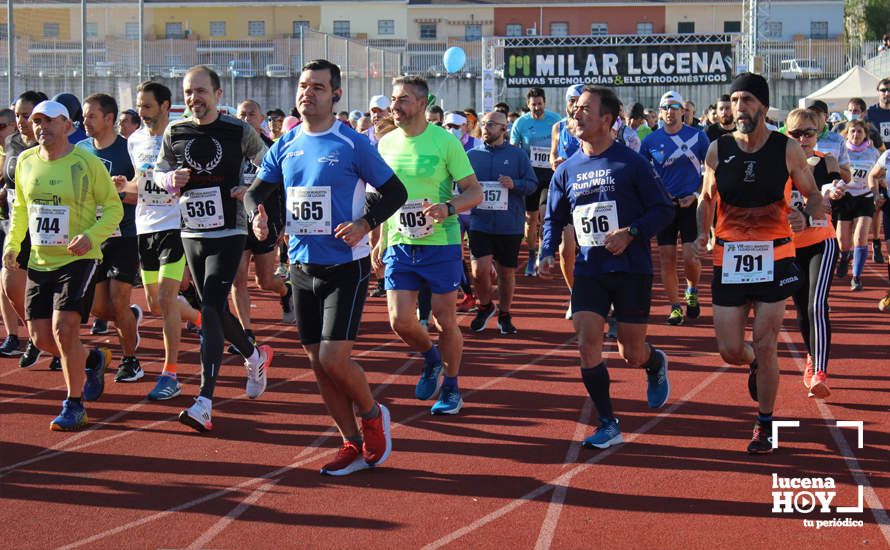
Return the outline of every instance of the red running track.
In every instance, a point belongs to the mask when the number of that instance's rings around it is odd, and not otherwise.
[[[293,328],[278,323],[278,302],[258,292],[253,305],[257,336],[277,350],[267,392],[254,402],[244,397],[244,367],[232,356],[222,370],[214,403],[214,431],[201,436],[175,421],[177,412],[191,403],[199,382],[195,335],[185,337],[181,373],[184,395],[169,402],[151,403],[144,399],[162,365],[160,319],[148,315],[143,326],[141,360],[148,375],[138,384],[115,384],[109,371],[105,396],[88,406],[90,429],[72,435],[47,430],[64,397],[62,375],[48,370],[47,358],[28,370],[20,370],[15,359],[0,359],[0,504],[0,539],[7,548],[459,548],[769,548],[890,547],[890,528],[884,506],[890,501],[890,436],[886,420],[890,399],[890,355],[888,318],[874,307],[886,289],[885,266],[868,265],[862,293],[851,293],[843,280],[831,291],[834,344],[829,380],[833,393],[824,403],[808,399],[801,381],[803,354],[790,305],[780,343],[782,377],[776,419],[800,420],[800,428],[782,430],[778,452],[764,457],[745,454],[756,408],[746,393],[746,368],[724,366],[716,352],[706,283],[702,318],[677,328],[662,324],[668,309],[657,284],[650,341],[669,353],[672,394],[667,407],[653,413],[646,407],[644,373],[619,366],[613,344],[608,344],[613,397],[627,443],[605,451],[582,450],[577,443],[591,432],[591,407],[580,380],[570,322],[563,319],[567,294],[560,280],[520,279],[514,313],[519,335],[506,339],[491,328],[481,335],[469,334],[469,315],[460,319],[465,331],[465,358],[461,381],[466,406],[458,417],[430,417],[429,402],[416,402],[412,392],[421,363],[389,332],[383,298],[369,298],[356,354],[379,397],[392,410],[394,450],[385,466],[343,478],[322,477],[317,471],[339,445]],[[831,513],[772,513],[772,476],[832,478],[837,486]],[[862,527],[808,527],[803,522],[836,518],[862,521]],[[835,420],[864,422],[864,448],[857,448],[856,428],[835,428]],[[837,513],[833,506],[856,506],[858,484],[863,486],[863,512]],[[113,342],[116,368],[120,348]]]

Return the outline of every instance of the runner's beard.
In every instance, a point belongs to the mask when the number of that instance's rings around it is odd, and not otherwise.
[[[763,118],[764,112],[761,108],[756,111],[750,115],[749,114],[750,122],[744,122],[741,120],[737,120],[736,124],[738,131],[744,134],[748,134],[753,132]]]

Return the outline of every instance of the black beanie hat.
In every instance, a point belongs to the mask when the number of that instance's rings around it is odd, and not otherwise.
[[[765,107],[769,107],[769,87],[765,78],[760,75],[753,73],[740,73],[733,81],[730,90],[730,94],[740,91],[748,92],[755,96]]]

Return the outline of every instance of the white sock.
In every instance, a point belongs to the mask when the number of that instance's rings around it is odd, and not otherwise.
[[[262,360],[258,347],[255,347],[253,354],[250,357],[246,358],[246,362],[253,367],[259,366],[262,362]]]
[[[197,402],[201,404],[204,407],[208,409],[212,409],[212,400],[208,398],[202,396],[198,396],[197,398]]]

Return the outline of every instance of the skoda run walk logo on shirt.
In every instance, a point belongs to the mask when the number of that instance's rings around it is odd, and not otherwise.
[[[208,144],[208,138],[195,138],[189,139],[184,148],[184,157],[189,166],[195,170],[198,174],[202,173],[211,174],[214,169],[218,166],[222,159],[223,153],[222,145],[216,139],[211,137],[209,141],[213,143]],[[205,163],[196,161],[195,157],[203,159],[210,157],[209,161]]]

